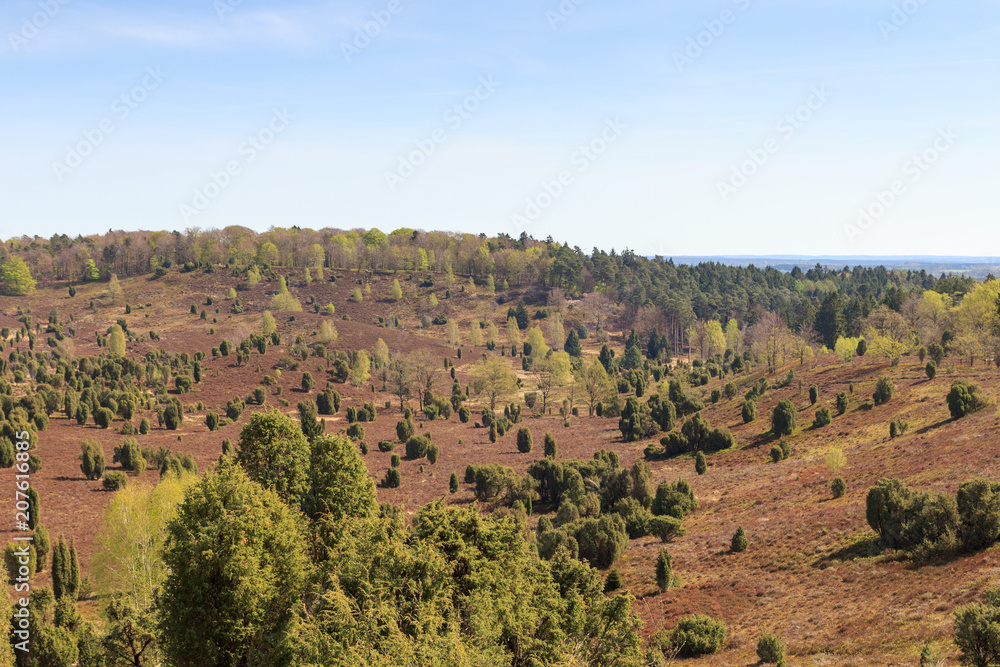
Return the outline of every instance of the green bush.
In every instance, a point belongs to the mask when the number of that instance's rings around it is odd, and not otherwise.
[[[462,423],[468,423],[471,418],[471,410],[465,406],[461,406],[458,411],[459,418]]]
[[[620,589],[622,585],[621,576],[619,572],[616,568],[612,568],[608,574],[603,589],[606,594]]]
[[[978,385],[960,380],[955,380],[946,399],[952,419],[958,419],[981,409],[987,405],[987,400],[983,395]]]
[[[102,482],[104,490],[113,492],[123,488],[127,485],[128,479],[125,473],[118,471],[107,471]]]
[[[772,412],[772,432],[775,436],[792,435],[796,427],[797,419],[797,413],[793,404],[789,399],[781,399]]]
[[[784,644],[781,639],[764,631],[761,636],[757,644],[756,654],[762,663],[780,663],[784,660],[785,648]]]
[[[114,418],[114,414],[110,409],[102,407],[97,410],[94,414],[94,420],[96,425],[103,429],[108,429],[111,425]]]
[[[839,498],[843,496],[846,492],[846,483],[844,479],[840,477],[836,477],[833,481],[831,485],[831,490],[834,498]]]
[[[405,442],[405,452],[408,459],[418,459],[423,458],[426,456],[429,443],[425,437],[417,436],[412,436]]]
[[[456,493],[459,489],[459,483],[458,476],[452,471],[449,481],[449,492],[452,494]]]
[[[520,453],[530,453],[533,445],[532,435],[529,429],[525,427],[521,427],[518,431],[517,436],[517,448]]]
[[[219,414],[211,412],[206,415],[206,424],[210,431],[216,431],[219,426]]]
[[[394,450],[396,443],[392,441],[388,440],[383,440],[378,442],[378,447],[379,451],[384,452],[390,452]]]
[[[432,443],[428,445],[427,450],[426,456],[429,463],[433,465],[437,462],[439,454],[439,449],[437,445]]]
[[[817,403],[819,395],[819,390],[817,385],[812,385],[809,389],[809,394],[810,404],[813,405]]]
[[[359,423],[353,423],[348,426],[347,431],[347,436],[354,440],[363,440],[365,437],[365,430],[363,426]]]
[[[399,468],[392,467],[387,471],[382,483],[382,486],[386,488],[398,488],[401,483],[401,473]]]
[[[401,442],[405,442],[415,434],[415,428],[414,424],[410,418],[405,418],[405,419],[397,422],[396,429],[397,438]]]
[[[926,363],[925,370],[926,375],[929,380],[933,380],[936,375],[937,365],[932,359]]]
[[[679,621],[671,636],[671,642],[679,657],[694,657],[716,653],[721,647],[727,635],[726,626],[721,622],[704,615],[695,614],[684,617]]]
[[[848,397],[846,392],[838,392],[836,399],[836,407],[838,414],[842,415],[847,412],[848,406]]]
[[[894,396],[895,387],[891,379],[887,376],[882,376],[877,380],[876,388],[873,394],[873,400],[876,406],[886,404]]]
[[[672,569],[672,560],[670,555],[666,548],[661,548],[658,554],[655,571],[658,589],[662,592],[667,590],[671,585],[673,576]]]
[[[829,408],[823,407],[816,411],[813,427],[817,428],[821,428],[829,425],[832,421],[832,414]]]
[[[650,534],[658,538],[663,542],[668,542],[677,537],[683,536],[687,533],[683,526],[681,520],[671,516],[653,516],[650,522]]]
[[[651,512],[647,509],[636,499],[631,497],[626,497],[617,501],[614,507],[614,511],[624,520],[627,534],[632,539],[637,539],[645,536],[650,533],[650,525],[653,518]]]
[[[97,480],[101,478],[104,472],[105,466],[105,460],[103,450],[100,444],[94,441],[89,441],[85,440],[81,445],[81,470],[87,480]]]
[[[695,462],[695,470],[698,475],[703,475],[707,470],[707,461],[704,453],[700,451],[696,453]]]
[[[744,551],[748,548],[749,544],[746,534],[742,526],[738,527],[733,536],[731,542],[731,552],[735,553],[739,553]]]
[[[544,454],[547,458],[551,458],[553,459],[557,457],[557,444],[555,438],[550,434],[546,432],[544,439]]]
[[[573,535],[579,546],[579,557],[587,561],[594,567],[601,569],[611,566],[627,549],[628,539],[623,519],[615,513],[595,518],[583,519],[573,524]]]
[[[986,667],[1000,663],[1000,608],[989,604],[974,603],[958,607],[955,612],[955,644],[961,652],[961,664],[979,667]]]

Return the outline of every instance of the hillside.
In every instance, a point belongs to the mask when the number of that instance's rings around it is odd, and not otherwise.
[[[683,478],[690,483],[700,507],[683,520],[687,533],[667,544],[681,585],[660,594],[653,569],[662,542],[651,536],[633,539],[616,564],[647,638],[693,612],[724,620],[730,631],[721,652],[691,662],[706,665],[753,664],[759,632],[768,629],[786,640],[791,665],[913,665],[928,640],[954,664],[959,655],[952,641],[954,608],[979,599],[996,580],[1000,559],[996,548],[919,565],[894,553],[879,553],[865,517],[865,495],[878,480],[896,476],[917,490],[954,494],[959,484],[974,477],[1000,480],[999,422],[994,406],[953,422],[945,398],[954,379],[976,381],[990,398],[998,395],[1000,376],[995,368],[946,357],[932,381],[915,355],[904,355],[897,365],[862,356],[847,364],[832,353],[819,353],[804,365],[787,359],[769,374],[765,365],[686,389],[707,405],[700,413],[713,427],[729,428],[738,446],[708,456],[708,472],[696,475],[693,455],[650,462],[654,484]],[[274,407],[298,420],[297,402],[324,390],[333,368],[326,358],[310,356],[278,375],[298,336],[306,347],[316,342],[322,322],[334,322],[339,335],[326,350],[370,352],[381,338],[394,358],[425,352],[436,361],[435,395],[448,396],[452,388],[446,359],[463,389],[471,383],[473,366],[485,356],[496,357],[516,370],[522,385],[509,400],[524,406],[524,392],[535,391],[534,376],[506,354],[501,356],[508,308],[523,299],[533,317],[546,302],[546,290],[471,291],[467,276],[450,285],[442,273],[328,271],[322,280],[307,281],[301,269],[282,271],[303,312],[274,311],[281,342],[239,364],[235,357],[210,354],[224,339],[237,342],[261,331],[261,318],[279,287],[266,279],[252,287],[227,270],[182,272],[174,268],[155,280],[149,275],[121,278],[122,302],[109,304],[106,280],[75,284],[75,296],[68,296],[69,283],[56,282],[25,297],[0,297],[0,326],[18,332],[23,314],[39,325],[34,351],[60,349],[77,357],[107,353],[97,340],[122,317],[134,339],[127,342],[127,356],[142,362],[147,353],[205,353],[200,380],[189,393],[176,394],[187,410],[178,430],[159,427],[155,411],[141,407],[130,421],[151,420],[152,431],[136,437],[142,447],[191,454],[203,474],[218,462],[224,438],[236,443],[250,415]],[[461,482],[466,466],[497,463],[522,474],[544,456],[541,444],[547,432],[557,438],[559,459],[591,459],[598,450],[615,451],[624,468],[643,458],[644,449],[663,435],[623,443],[617,417],[587,417],[586,401],[575,395],[579,416],[565,419],[557,412],[569,389],[559,388],[550,414],[522,418],[536,445],[531,453],[518,453],[515,427],[492,443],[489,430],[473,425],[487,401],[481,394],[468,397],[474,419],[415,420],[441,450],[436,463],[403,458],[400,488],[378,488],[378,501],[400,506],[409,517],[424,504],[444,498],[447,503],[466,507],[476,499],[469,483],[450,495],[449,478],[454,471]],[[89,422],[82,426],[57,410],[37,440],[43,467],[31,479],[41,498],[42,520],[52,536],[74,537],[85,576],[95,553],[94,538],[111,495],[80,474],[80,441],[97,440],[111,469],[113,450],[126,436]],[[376,422],[363,424],[369,452],[362,457],[374,482],[384,479],[392,455],[375,447],[380,440],[395,440],[400,401],[374,372],[360,384],[334,382],[344,401],[339,414],[325,417],[327,433],[347,429],[346,408],[373,402],[378,409]],[[771,462],[770,413],[779,400],[788,398],[799,412],[788,460]],[[246,396],[261,385],[268,391],[265,406],[247,404],[239,419],[211,433],[205,423],[207,413],[224,414],[227,400]],[[847,494],[834,500],[825,457],[832,447],[843,451]],[[494,323],[501,334],[494,351],[468,344],[469,327],[480,320]],[[741,417],[742,396],[764,377],[771,387],[758,402],[756,420],[746,425]],[[46,347],[45,321],[53,310],[64,329],[76,330],[57,348]],[[888,404],[865,406],[882,375],[890,377],[897,389]],[[449,345],[446,325],[421,326],[421,317],[440,315],[457,323],[463,344]],[[567,326],[584,319],[582,301],[570,298],[561,307]],[[749,549],[729,554],[730,538],[738,525],[747,530]],[[628,333],[609,326],[609,344],[621,359]],[[604,344],[591,335],[581,340],[584,359],[595,359]],[[828,427],[812,428],[814,412],[828,406],[836,416]],[[710,396],[735,381],[737,396],[712,404]],[[893,440],[888,425],[896,418],[908,421],[909,431]],[[838,416],[833,402],[839,392],[849,392],[848,411]],[[535,529],[541,512],[551,518],[556,509],[539,503],[528,524]],[[14,383],[14,398],[32,394],[33,381]],[[6,353],[29,350],[26,336],[16,343],[12,332]],[[97,620],[97,599],[84,601],[84,614]],[[312,312],[312,303],[335,305],[335,315]],[[300,389],[305,370],[317,380],[311,392]],[[392,281],[399,279],[404,298],[391,301]],[[153,484],[159,475],[151,468],[136,483]],[[49,568],[36,576],[36,584],[50,585]],[[786,387],[773,389],[791,370],[795,379]],[[230,289],[235,289],[242,311],[234,314]],[[811,405],[808,388],[818,387],[819,402]],[[13,481],[9,474],[3,483],[11,498]],[[642,401],[657,390],[652,378]],[[361,288],[361,303],[351,298]]]

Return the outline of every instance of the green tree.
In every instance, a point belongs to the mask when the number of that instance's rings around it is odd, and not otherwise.
[[[746,534],[742,526],[739,526],[733,536],[731,542],[731,551],[734,553],[738,553],[746,550],[749,544]]]
[[[124,333],[120,325],[116,324],[111,327],[109,334],[108,343],[109,352],[112,356],[121,357],[125,355],[126,347],[126,343]]]
[[[378,510],[374,485],[368,474],[367,468],[350,439],[337,435],[322,435],[312,441],[309,475],[310,488],[305,507],[306,513],[314,517],[322,513],[327,514],[334,523],[343,522],[349,518],[372,517]]]
[[[657,586],[661,592],[665,591],[670,588],[673,579],[672,560],[670,555],[666,548],[661,548],[658,554],[656,565],[656,574]]]
[[[844,333],[844,319],[843,306],[839,294],[835,291],[831,291],[825,297],[815,320],[815,329],[820,335],[825,346],[830,349],[834,349],[838,338]]]
[[[782,399],[775,407],[772,414],[772,434],[777,437],[788,435],[792,435],[796,427],[797,419],[797,413],[794,406],[789,399]]]
[[[307,494],[309,487],[309,473],[310,451],[309,443],[299,427],[287,416],[275,410],[254,413],[242,430],[239,439],[236,458],[252,480],[260,483],[264,488],[275,491],[281,499],[293,506],[298,507]]]
[[[495,409],[496,403],[509,395],[516,387],[516,376],[507,364],[501,359],[494,357],[490,357],[478,363],[471,372],[472,380],[472,388],[476,393],[484,394],[488,397],[491,411]]]
[[[402,291],[398,279],[394,279],[392,283],[391,288],[390,299],[395,302],[402,300]]]
[[[279,664],[276,645],[279,632],[286,626],[298,601],[310,567],[304,551],[304,528],[299,514],[284,504],[276,494],[259,486],[240,468],[224,459],[216,470],[188,489],[176,515],[168,524],[163,559],[168,571],[159,600],[160,626],[167,660],[177,664],[220,665]]]
[[[35,288],[37,283],[32,277],[29,268],[22,258],[16,256],[11,256],[0,268],[0,280],[4,294],[12,296],[24,296],[30,294]]]
[[[265,310],[262,316],[262,334],[265,336],[269,336],[278,330],[275,318],[269,310]]]
[[[572,357],[578,358],[582,357],[582,348],[579,337],[576,329],[571,329],[564,346],[564,351]]]

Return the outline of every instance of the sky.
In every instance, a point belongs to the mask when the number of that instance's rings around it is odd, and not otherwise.
[[[586,249],[629,249],[644,255],[1000,255],[1000,188],[995,184],[1000,143],[1000,0],[617,0],[508,0],[502,3],[405,0],[338,2],[315,0],[105,0],[6,0],[0,7],[0,237],[145,229],[312,227],[446,230],[553,239]]]

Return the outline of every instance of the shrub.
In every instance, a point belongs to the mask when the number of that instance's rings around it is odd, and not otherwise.
[[[125,473],[118,471],[110,471],[106,473],[102,482],[104,490],[109,491],[116,491],[125,487],[127,484],[128,479]]]
[[[621,576],[619,572],[616,568],[612,568],[608,574],[603,589],[606,594],[620,589],[622,585]]]
[[[392,441],[388,440],[383,440],[378,442],[378,447],[379,451],[384,452],[390,452],[394,450],[396,443]]]
[[[766,632],[763,632],[757,644],[756,654],[762,663],[781,663],[784,659],[785,647],[783,642],[777,637]]]
[[[961,538],[963,547],[970,552],[990,546],[1000,537],[1000,483],[978,478],[966,482],[960,485],[957,494],[957,509],[961,522]]]
[[[747,398],[743,403],[741,411],[744,424],[752,423],[756,418],[756,402]]]
[[[639,501],[631,497],[626,497],[617,501],[614,506],[614,511],[624,520],[627,534],[632,539],[637,539],[645,536],[650,533],[650,524],[653,517],[649,510],[644,507]]]
[[[721,622],[704,615],[695,614],[684,617],[679,621],[671,636],[671,642],[679,657],[695,657],[716,653],[721,647],[727,635],[726,626]]]
[[[544,439],[544,454],[547,458],[551,458],[553,459],[557,457],[557,443],[555,438],[550,434],[546,432]]]
[[[745,532],[742,526],[738,527],[731,540],[731,552],[738,553],[745,551],[749,545]]]
[[[877,380],[876,388],[873,394],[873,399],[876,406],[882,405],[888,402],[893,396],[895,387],[891,379],[887,376],[882,376]]]
[[[695,462],[695,470],[698,475],[703,475],[707,470],[707,461],[705,456],[703,452],[700,451],[696,453]]]
[[[450,477],[449,484],[449,491],[452,495],[457,492],[459,488],[459,481],[456,473],[452,472]]]
[[[517,448],[520,453],[530,453],[533,445],[532,439],[532,435],[529,429],[525,427],[523,427],[518,430],[517,437]]]
[[[81,445],[81,471],[87,480],[97,480],[101,478],[104,472],[105,466],[105,460],[103,450],[99,443],[92,441],[84,441]]]
[[[405,442],[415,434],[415,427],[411,419],[407,418],[397,422],[396,429],[397,438],[401,442]]]
[[[937,367],[936,363],[932,360],[931,360],[926,363],[925,370],[926,375],[929,380],[933,380],[936,374]]]
[[[952,385],[947,400],[950,413],[953,419],[958,419],[981,409],[986,406],[987,402],[978,385],[960,380],[956,380]]]
[[[399,468],[390,468],[386,473],[381,485],[386,488],[398,488],[401,483],[401,472]]]
[[[658,555],[656,565],[656,578],[658,587],[661,592],[666,591],[671,585],[673,576],[672,571],[672,560],[670,555],[666,548],[661,548]]]
[[[844,479],[840,477],[836,477],[833,481],[831,485],[831,490],[834,498],[839,498],[843,496],[846,492],[846,483]]]
[[[1000,663],[1000,632],[996,631],[1000,623],[1000,608],[992,605],[974,603],[958,607],[955,612],[955,643],[961,652],[961,663],[981,667]]]
[[[433,404],[425,404],[423,411],[425,418],[430,421],[433,421],[437,419],[439,411],[437,406]]]
[[[772,433],[776,436],[792,435],[795,429],[797,420],[797,413],[794,406],[789,399],[782,399],[775,407],[772,414]]]
[[[307,392],[311,391],[315,384],[312,376],[310,372],[304,372],[301,379],[301,387],[302,391]]]
[[[829,408],[823,407],[816,411],[813,427],[817,428],[821,428],[829,425],[832,421],[832,414]]]
[[[836,399],[836,408],[839,415],[845,414],[848,408],[848,397],[846,392],[838,392]]]
[[[439,452],[439,447],[435,444],[428,444],[426,456],[429,463],[433,465],[438,460]]]
[[[471,418],[471,410],[465,406],[461,406],[458,411],[459,418],[462,423],[468,423]]]
[[[672,540],[676,537],[684,536],[686,532],[682,525],[681,520],[672,516],[653,516],[650,522],[650,534],[658,538],[663,542],[668,542]]]
[[[412,436],[405,442],[405,452],[408,459],[416,459],[423,458],[426,456],[429,443],[427,438],[419,436]]]
[[[819,395],[818,385],[812,385],[809,389],[809,396],[811,405],[815,405],[817,403]]]
[[[720,390],[716,389],[711,392],[710,399],[712,404],[717,404],[721,400],[722,394]]]
[[[145,417],[140,421],[139,432],[142,435],[147,435],[150,429],[150,424],[149,419]]]
[[[579,557],[589,562],[593,567],[606,568],[613,564],[626,550],[628,543],[628,536],[625,530],[624,521],[616,513],[595,518],[584,519],[574,525],[576,529],[573,536],[579,545]]]
[[[102,429],[108,429],[111,425],[114,418],[114,414],[109,408],[98,408],[98,409],[94,416],[95,423]]]
[[[219,414],[211,412],[206,415],[206,424],[210,431],[216,431],[219,426]]]
[[[401,459],[399,455],[394,453],[390,458],[390,468],[401,468]]]
[[[363,426],[359,423],[353,423],[348,426],[347,431],[347,436],[354,440],[363,440],[365,437],[365,430]]]
[[[785,458],[782,449],[779,445],[776,444],[771,447],[770,451],[770,455],[774,463],[778,463]]]

